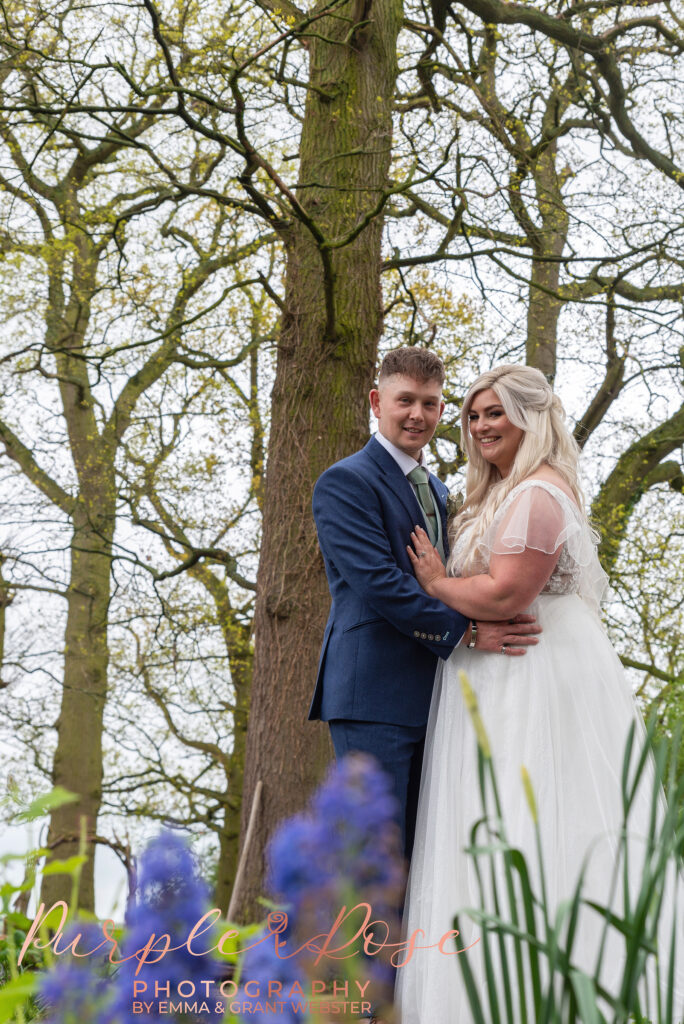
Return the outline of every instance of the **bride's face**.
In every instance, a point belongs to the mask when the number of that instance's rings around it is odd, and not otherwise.
[[[469,427],[471,436],[485,459],[496,466],[502,477],[508,476],[524,431],[510,422],[494,390],[486,389],[476,394],[471,404],[469,412]]]

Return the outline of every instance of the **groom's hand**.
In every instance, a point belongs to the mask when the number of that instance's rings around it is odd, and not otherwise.
[[[526,654],[526,648],[538,643],[538,636],[542,631],[534,616],[526,614],[519,614],[510,620],[492,622],[477,620],[476,650],[501,653],[510,656],[520,656]],[[465,645],[469,642],[471,631],[470,626],[461,642]]]

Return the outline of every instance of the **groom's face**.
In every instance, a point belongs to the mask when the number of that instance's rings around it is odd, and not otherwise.
[[[409,376],[395,374],[381,381],[377,389],[370,390],[371,408],[378,422],[378,428],[384,437],[405,453],[418,460],[422,449],[431,439],[444,408],[441,386],[438,380],[419,381]]]

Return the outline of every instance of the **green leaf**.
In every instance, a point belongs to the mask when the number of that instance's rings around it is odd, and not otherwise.
[[[42,875],[67,874],[71,874],[88,861],[87,856],[81,855],[75,855],[71,857],[63,860],[58,860],[52,861],[45,865],[42,871]]]
[[[26,931],[31,927],[32,921],[23,913],[16,911],[10,911],[4,915],[4,920],[6,924],[10,924],[21,930]]]
[[[215,954],[230,962],[237,963],[238,959],[238,952],[246,947],[250,942],[263,928],[263,922],[254,923],[244,926],[220,920],[212,933],[217,944],[222,936],[232,931],[237,931],[237,935],[226,938],[222,943],[222,951]]]
[[[462,955],[458,957],[458,964],[461,969],[463,981],[465,986],[470,1010],[475,1024],[486,1024],[485,1018],[479,996],[478,986],[475,981],[467,956]],[[453,929],[459,932],[461,931],[458,914],[453,919]]]
[[[16,1009],[23,1005],[35,991],[38,983],[38,975],[33,972],[25,972],[10,981],[0,989],[0,1024],[5,1024],[13,1019]]]
[[[605,1019],[598,1009],[596,993],[592,978],[578,969],[572,969],[570,973],[572,985],[575,995],[583,1024],[605,1024]]]
[[[38,848],[27,852],[19,853],[8,853],[0,856],[0,864],[4,865],[9,864],[15,861],[25,862],[29,857],[38,858],[50,855],[50,849]]]
[[[33,878],[28,881],[21,884],[15,885],[7,882],[0,886],[0,897],[3,901],[9,901],[10,897],[19,892],[28,891],[32,890],[35,879]]]
[[[28,808],[17,815],[15,820],[18,824],[32,821],[47,815],[55,809],[68,803],[74,803],[80,799],[77,795],[61,787],[57,786],[47,793],[39,797],[30,804]]]

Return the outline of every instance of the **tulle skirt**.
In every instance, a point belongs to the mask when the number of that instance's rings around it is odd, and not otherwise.
[[[521,778],[521,766],[529,772],[538,816],[548,904],[554,914],[560,902],[571,897],[587,854],[584,897],[608,903],[623,819],[621,781],[625,745],[631,724],[638,722],[634,748],[642,747],[645,732],[620,663],[595,613],[576,595],[540,595],[532,608],[544,630],[539,643],[522,658],[458,648],[438,670],[428,727],[416,836],[404,922],[407,937],[422,928],[424,936],[411,957],[397,972],[397,994],[401,1024],[469,1024],[472,1019],[457,957],[467,956],[480,992],[485,988],[479,925],[460,913],[460,936],[436,948],[441,938],[453,928],[454,913],[481,903],[474,859],[462,851],[472,843],[472,827],[483,815],[479,781],[476,733],[464,702],[457,670],[464,669],[474,690],[491,747],[507,840],[525,854],[535,892],[540,891],[537,844],[532,814]],[[650,762],[629,820],[630,892],[636,893],[651,823],[649,817],[653,771]],[[668,941],[673,915],[679,916],[675,1020],[684,1018],[684,940],[680,897],[681,881],[672,869],[661,916],[662,942]],[[572,961],[592,976],[603,929],[604,919],[587,907],[582,908]],[[625,943],[613,930],[604,951],[600,979],[609,992],[617,991],[625,957]],[[488,880],[490,861],[482,861],[487,900],[493,899]],[[613,907],[622,910],[620,871]],[[497,879],[504,885],[501,863],[494,860]],[[650,1006],[653,1013],[654,981],[650,978]],[[514,995],[518,984],[509,976]]]

